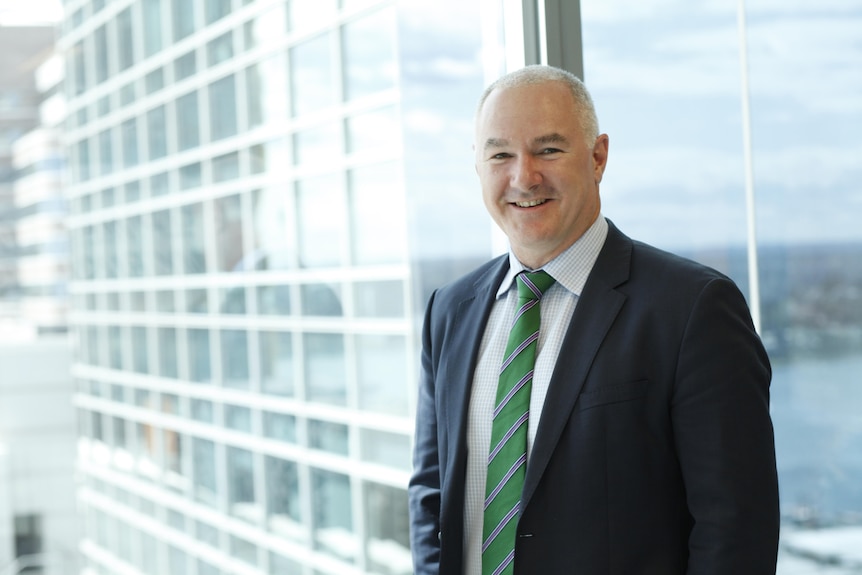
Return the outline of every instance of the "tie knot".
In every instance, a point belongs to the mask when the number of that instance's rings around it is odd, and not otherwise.
[[[518,289],[518,295],[519,299],[531,299],[536,300],[541,299],[543,293],[556,281],[547,272],[540,270],[533,272],[525,272],[521,273],[516,276]]]

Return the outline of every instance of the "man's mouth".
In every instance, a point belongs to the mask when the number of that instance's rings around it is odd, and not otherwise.
[[[548,200],[542,199],[534,200],[520,202],[514,202],[515,205],[521,208],[528,208],[537,206],[545,203]]]

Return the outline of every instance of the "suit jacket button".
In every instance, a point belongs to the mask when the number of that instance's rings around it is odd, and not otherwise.
[[[442,532],[440,531],[438,531],[437,536],[438,537],[438,541],[441,541],[442,539]]]

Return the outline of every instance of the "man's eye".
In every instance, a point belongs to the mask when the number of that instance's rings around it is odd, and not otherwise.
[[[495,154],[491,158],[497,160],[504,159],[511,157],[511,155],[507,153],[502,153],[503,152]]]
[[[540,153],[544,155],[559,153],[561,152],[561,150],[556,148],[544,148]]]

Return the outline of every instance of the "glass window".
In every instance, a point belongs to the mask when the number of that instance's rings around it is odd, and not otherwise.
[[[245,72],[246,82],[248,119],[249,127],[254,127],[266,122],[282,120],[287,118],[287,93],[288,81],[283,57],[279,54],[268,58],[247,68]]]
[[[309,447],[345,456],[349,455],[349,429],[346,425],[331,422],[315,420],[308,420],[308,439]]]
[[[147,117],[148,138],[149,150],[149,159],[154,160],[162,157],[167,154],[167,142],[165,110],[165,106],[160,106],[148,112]]]
[[[224,406],[225,424],[227,428],[239,431],[248,432],[252,432],[252,413],[250,408],[246,407],[231,405]]]
[[[186,291],[186,311],[189,313],[208,313],[208,294],[206,289],[193,289]]]
[[[212,547],[216,548],[220,548],[220,533],[217,527],[211,525],[200,521],[195,521],[195,536],[197,540],[207,544]]]
[[[187,0],[172,0],[173,12],[173,23],[174,41],[178,41],[195,32],[195,9],[196,2],[190,2]]]
[[[361,409],[404,416],[408,415],[408,386],[405,382],[410,380],[407,368],[407,342],[403,336],[387,335],[369,335],[355,336],[357,364],[356,373],[358,388],[358,402]]]
[[[360,317],[384,317],[393,318],[405,316],[404,287],[403,281],[398,280],[385,281],[359,282],[355,283],[353,288],[354,300],[354,313]]]
[[[214,407],[212,402],[208,400],[196,399],[191,399],[191,411],[192,419],[207,423],[214,423]]]
[[[406,259],[405,249],[407,233],[406,226],[406,208],[404,194],[400,184],[399,169],[397,163],[386,163],[351,170],[349,174],[349,191],[352,225],[352,245],[354,263],[362,265],[371,265],[389,263],[400,263]]]
[[[216,234],[216,253],[218,270],[227,272],[238,271],[245,269],[243,244],[242,205],[240,194],[216,199],[215,212],[216,220],[215,224]]]
[[[209,66],[213,66],[228,60],[234,56],[233,43],[233,36],[232,32],[228,32],[207,43],[207,58]]]
[[[188,557],[184,551],[172,545],[168,544],[167,546],[169,551],[168,556],[170,573],[180,575],[184,575],[189,572],[187,566]]]
[[[349,477],[338,473],[316,469],[311,469],[312,501],[314,533],[314,548],[347,562],[354,562],[359,552],[359,542],[353,527],[351,490]]]
[[[202,183],[202,176],[201,163],[199,162],[180,167],[180,189],[183,190],[199,187]]]
[[[369,562],[369,569],[375,572],[387,574],[407,573],[411,571],[412,559],[409,546],[409,520],[406,490],[370,482],[364,482],[363,491],[365,526],[365,548]]]
[[[288,574],[298,574],[303,573],[303,568],[302,564],[292,559],[290,559],[274,552],[269,552],[269,562],[271,573]]]
[[[178,378],[177,332],[175,328],[169,328],[163,327],[158,329],[159,365],[159,375],[163,377]]]
[[[78,166],[78,177],[79,181],[85,181],[90,179],[90,164],[89,139],[83,139],[77,144]]]
[[[188,342],[190,379],[195,382],[209,382],[211,378],[210,351],[210,340],[209,331],[205,329],[193,329],[188,329]]]
[[[292,71],[291,86],[292,115],[299,116],[330,106],[336,102],[335,91],[336,82],[333,73],[333,67],[332,42],[329,34],[323,34],[290,48],[290,70]],[[291,6],[297,3],[292,1]]]
[[[231,555],[251,565],[257,565],[257,548],[255,544],[243,538],[237,536],[231,535],[229,540],[230,542],[230,551]]]
[[[246,297],[246,288],[242,286],[236,287],[228,288],[219,290],[219,294],[220,304],[219,308],[221,313],[226,314],[247,314]]]
[[[228,502],[229,510],[231,515],[256,524],[261,518],[260,509],[256,502],[254,484],[253,453],[247,450],[233,447],[227,447]]]
[[[128,84],[123,86],[120,90],[120,105],[125,106],[134,102],[137,96],[137,92],[136,85],[133,81]]]
[[[394,106],[374,110],[346,118],[347,148],[349,153],[389,153],[394,149],[401,148],[401,139],[399,121],[396,108]]]
[[[82,94],[87,88],[86,68],[84,55],[83,42],[79,42],[72,48],[70,58],[72,62],[72,66],[74,82],[74,95]]]
[[[305,543],[308,539],[308,531],[301,518],[301,503],[298,466],[295,462],[285,460],[269,456],[264,458],[266,470],[266,490],[267,494],[266,507],[267,527],[273,533],[284,538]]]
[[[297,423],[295,416],[287,414],[268,412],[263,412],[263,419],[264,435],[269,438],[276,439],[285,442],[295,444],[297,441],[297,433],[296,429]]]
[[[288,4],[289,8],[289,21],[291,31],[296,31],[316,28],[331,23],[337,15],[337,5],[336,0],[319,0],[313,3],[304,2],[301,0],[290,0]]]
[[[364,461],[406,471],[411,470],[411,442],[409,436],[395,433],[369,429],[362,429],[360,434],[361,456]]]
[[[206,267],[204,229],[203,204],[197,203],[182,207],[183,250],[184,270],[185,274],[192,274],[205,273]]]
[[[206,23],[210,24],[229,14],[231,10],[231,0],[205,0],[205,13]]]
[[[152,94],[165,87],[165,81],[163,68],[159,68],[145,75],[144,84],[146,94]]]
[[[119,326],[110,326],[108,329],[108,344],[109,366],[113,369],[122,369],[123,365],[122,349],[123,335]]]
[[[396,75],[395,41],[394,37],[396,25],[394,11],[389,9],[385,9],[371,15],[345,24],[342,30],[342,48],[345,71],[345,99],[350,100],[394,88]]]
[[[198,146],[200,141],[198,107],[198,96],[197,92],[191,92],[177,99],[176,104],[176,119],[178,148],[180,151],[192,148]]]
[[[133,326],[131,330],[132,364],[133,370],[139,373],[148,373],[148,347],[147,328],[139,326]]]
[[[102,25],[94,31],[94,50],[95,62],[96,82],[100,83],[105,81],[109,74],[109,56],[106,26]]]
[[[114,168],[113,149],[114,145],[112,141],[112,133],[110,128],[100,133],[98,137],[99,152],[100,172],[101,175],[105,175],[111,173]]]
[[[300,255],[300,264],[304,267],[338,266],[345,262],[341,251],[345,241],[346,216],[340,174],[331,174],[297,182],[297,209]]]
[[[110,95],[106,95],[98,99],[96,107],[97,109],[97,114],[99,117],[103,117],[111,112],[111,100]]]
[[[215,444],[211,441],[199,438],[192,438],[192,460],[194,471],[194,488],[195,500],[209,505],[213,507],[217,506],[217,486],[216,449]]]
[[[344,336],[340,334],[324,334],[310,333],[304,335],[303,340],[306,392],[307,400],[338,405],[346,405],[347,400],[346,383],[346,370],[344,352]]]
[[[343,147],[341,143],[341,123],[330,121],[299,132],[294,133],[294,160],[296,164],[325,164],[331,161],[332,156],[340,153]]]
[[[124,185],[124,195],[126,203],[134,203],[140,199],[140,183],[137,181],[133,181],[128,183]]]
[[[248,50],[259,47],[269,45],[280,40],[285,36],[287,19],[284,3],[279,3],[271,9],[250,21],[246,22],[243,28],[244,34],[245,49]]]
[[[153,238],[153,258],[155,275],[169,275],[173,273],[173,245],[171,225],[171,214],[169,210],[163,210],[152,214]]]
[[[130,277],[140,277],[144,275],[143,254],[143,246],[142,223],[141,216],[135,216],[128,219],[126,223],[127,240],[126,245],[128,254],[127,261],[128,269]]]
[[[161,50],[163,41],[162,36],[163,25],[162,20],[162,4],[163,0],[143,0],[143,17],[144,51],[146,56],[150,56]]]
[[[288,269],[295,266],[295,258],[297,253],[296,238],[293,232],[294,227],[293,204],[281,188],[268,188],[261,190],[256,190],[254,194],[253,216],[254,222],[255,259],[257,263],[257,269]],[[263,305],[260,313],[269,313],[263,311]],[[283,297],[288,298],[286,292]]]
[[[116,22],[117,37],[118,43],[118,66],[121,71],[130,67],[135,63],[134,50],[135,27],[132,22],[132,8],[127,8],[118,14]]]
[[[260,331],[259,338],[261,381],[262,392],[276,395],[289,396],[294,395],[294,365],[292,339],[292,332],[278,332]]]
[[[194,75],[197,71],[196,58],[196,52],[193,50],[178,58],[177,58],[174,64],[174,70],[175,80],[178,81]]]
[[[214,141],[237,134],[237,112],[234,76],[230,75],[211,83],[208,89],[209,97],[210,139]]]
[[[249,371],[247,334],[246,330],[221,330],[221,352],[224,386],[235,388],[249,388],[250,384]]]
[[[216,183],[235,179],[239,177],[239,156],[238,152],[234,152],[213,158],[212,162],[213,182]]]
[[[123,151],[123,165],[128,168],[136,165],[139,160],[138,153],[137,130],[137,118],[133,118],[124,122],[121,126],[121,131]]]
[[[118,259],[117,240],[118,238],[116,222],[106,222],[103,227],[104,246],[104,263],[105,277],[110,278],[114,278],[118,277]]]
[[[163,195],[167,195],[170,191],[169,173],[164,172],[150,177],[149,184],[151,197],[157,197]]]
[[[258,308],[258,313],[265,315],[291,315],[291,310],[290,302],[291,298],[290,294],[291,288],[289,285],[274,285],[272,286],[260,286],[257,288]]]
[[[163,313],[172,313],[176,310],[174,292],[171,290],[160,290],[155,293],[156,303],[156,311]]]
[[[222,575],[222,571],[217,567],[212,564],[207,562],[202,559],[197,559],[197,575]]]
[[[302,309],[302,314],[308,316],[342,316],[343,312],[341,284],[332,284],[316,283],[301,285]]]

